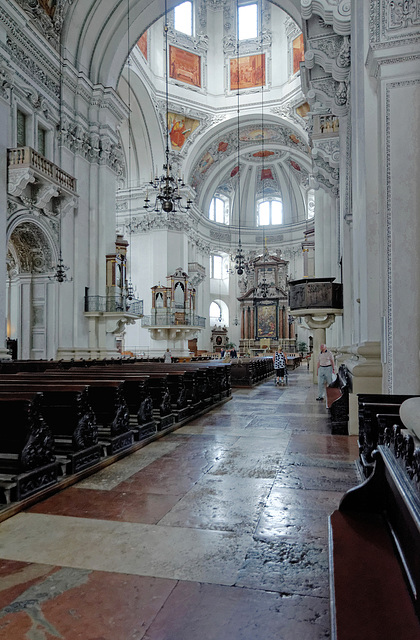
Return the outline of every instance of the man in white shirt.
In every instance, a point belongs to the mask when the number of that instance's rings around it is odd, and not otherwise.
[[[327,348],[325,344],[321,344],[320,349],[320,353],[318,357],[317,363],[318,385],[318,396],[316,400],[320,401],[324,400],[325,386],[330,384],[332,381],[332,376],[334,372],[334,359],[332,354]]]

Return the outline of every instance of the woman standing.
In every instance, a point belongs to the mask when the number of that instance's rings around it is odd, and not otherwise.
[[[276,374],[276,378],[275,383],[276,385],[280,384],[284,384],[287,364],[286,358],[281,347],[274,354],[273,359],[274,363],[274,367]]]

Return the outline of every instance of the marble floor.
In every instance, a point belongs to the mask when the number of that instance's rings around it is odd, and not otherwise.
[[[73,486],[2,522],[0,528],[0,640],[295,640],[317,640],[330,637],[327,517],[336,508],[343,493],[360,481],[356,468],[357,446],[355,437],[330,435],[326,405],[315,401],[317,390],[306,367],[290,373],[288,386],[277,388],[271,379],[250,390],[235,390],[230,401]]]

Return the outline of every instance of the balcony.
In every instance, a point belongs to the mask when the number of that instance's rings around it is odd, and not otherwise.
[[[155,314],[148,316],[144,316],[142,319],[142,327],[149,328],[154,328],[159,327],[163,328],[172,327],[184,327],[205,328],[205,318],[190,313],[180,312],[173,312],[171,313]]]
[[[77,188],[76,179],[30,147],[21,147],[8,150],[8,193],[22,199],[29,197],[32,201],[33,206],[40,209],[51,208],[51,199],[60,197],[60,211],[65,214],[65,208],[76,207]]]
[[[84,309],[85,313],[122,313],[143,318],[143,300],[133,299],[129,300],[128,297],[115,298],[107,296],[85,296]]]

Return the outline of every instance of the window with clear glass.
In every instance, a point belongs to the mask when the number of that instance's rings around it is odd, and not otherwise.
[[[38,127],[38,151],[41,155],[46,156],[46,130],[41,127]]]
[[[210,277],[216,279],[222,279],[223,277],[223,260],[222,256],[218,255],[212,255],[211,257],[210,272]]]
[[[229,205],[228,200],[217,196],[215,196],[211,201],[209,211],[209,219],[215,222],[223,224],[229,224]]]
[[[17,112],[17,147],[22,147],[26,146],[26,114],[19,110]]]
[[[210,317],[211,324],[213,324],[216,322],[221,322],[222,318],[222,311],[220,306],[217,302],[213,301],[210,305],[209,313]]]
[[[239,5],[238,12],[238,34],[239,40],[257,38],[258,34],[258,5],[254,3]]]
[[[187,35],[192,36],[193,34],[192,6],[192,2],[188,1],[182,3],[174,8],[174,26],[175,30],[179,31]]]
[[[282,204],[281,200],[276,200],[267,200],[263,201],[258,204],[257,213],[257,222],[258,226],[273,225],[279,225],[283,223],[283,213]]]

